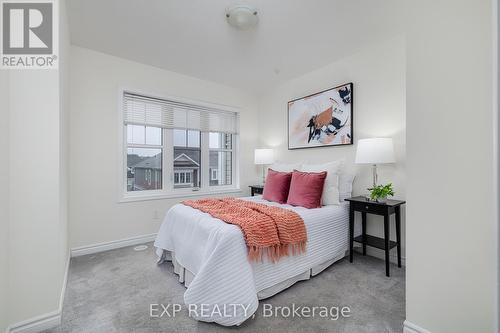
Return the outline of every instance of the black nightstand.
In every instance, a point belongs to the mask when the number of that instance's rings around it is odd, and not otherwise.
[[[353,263],[353,241],[363,244],[363,255],[366,255],[366,245],[368,245],[385,251],[386,276],[390,276],[389,255],[389,250],[397,246],[398,267],[401,267],[401,205],[405,204],[405,201],[395,200],[388,200],[384,203],[369,201],[364,196],[360,196],[344,199],[350,202],[349,229],[350,262]],[[384,239],[366,234],[366,213],[384,216]],[[362,215],[362,235],[354,238],[354,211],[360,211]],[[390,240],[390,215],[395,213],[396,233],[396,242]]]
[[[257,194],[262,194],[263,192],[264,186],[262,185],[253,185],[249,186],[251,189],[251,196],[255,196]]]

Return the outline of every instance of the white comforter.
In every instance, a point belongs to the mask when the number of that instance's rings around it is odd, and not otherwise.
[[[305,222],[308,240],[305,254],[281,258],[277,263],[268,262],[250,263],[247,258],[247,250],[243,235],[238,226],[228,224],[196,209],[180,204],[176,205],[169,210],[161,226],[154,244],[159,254],[164,250],[173,251],[177,262],[195,275],[184,295],[186,305],[190,304],[200,309],[204,303],[212,310],[227,308],[231,313],[220,314],[216,311],[206,311],[197,316],[194,311],[191,315],[196,319],[204,321],[211,321],[224,325],[239,325],[254,313],[258,306],[258,292],[305,272],[314,267],[345,253],[348,245],[348,208],[347,204],[326,206],[318,209],[310,209],[277,204],[262,200],[260,196],[243,199],[291,209],[298,213]],[[228,306],[237,304],[242,306]]]

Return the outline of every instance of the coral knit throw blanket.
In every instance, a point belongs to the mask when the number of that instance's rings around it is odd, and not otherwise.
[[[306,228],[303,220],[298,214],[290,210],[233,198],[224,198],[222,199],[210,199],[192,200],[182,201],[183,204],[205,212],[225,222],[239,226],[243,232],[244,237],[248,248],[248,257],[250,261],[260,261],[265,257],[269,258],[274,263],[283,256],[299,254],[305,252],[305,248],[307,240]]]

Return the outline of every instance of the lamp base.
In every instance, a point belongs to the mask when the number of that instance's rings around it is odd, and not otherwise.
[[[378,179],[377,170],[377,165],[375,164],[372,165],[373,181],[373,188],[377,186]]]

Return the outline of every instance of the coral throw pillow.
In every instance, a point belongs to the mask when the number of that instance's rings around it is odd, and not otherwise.
[[[322,194],[327,172],[302,172],[295,170],[293,170],[287,202],[287,204],[295,206],[301,206],[307,208],[317,208],[321,207]]]
[[[263,194],[263,199],[270,201],[277,202],[282,204],[286,203],[289,191],[292,174],[291,172],[280,172],[269,169],[264,187]]]
[[[322,205],[340,205],[339,198],[339,178],[340,170],[343,164],[342,160],[321,164],[305,164],[298,170],[304,172],[327,172],[327,177],[326,177],[322,195]]]

